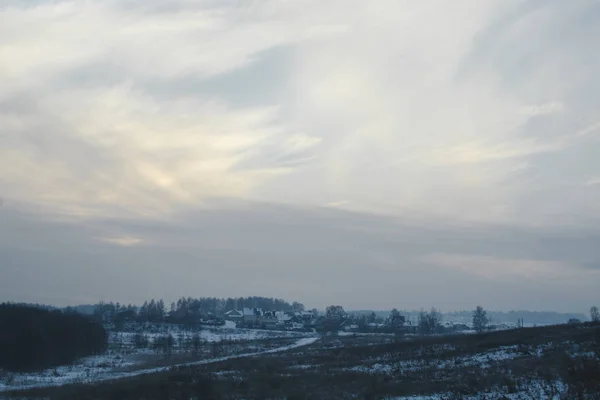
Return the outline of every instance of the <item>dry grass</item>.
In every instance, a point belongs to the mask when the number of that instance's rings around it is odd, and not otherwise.
[[[426,395],[445,393],[447,398],[460,398],[488,393],[485,398],[516,398],[514,393],[520,393],[521,398],[539,398],[556,394],[568,399],[600,399],[600,325],[575,325],[525,329],[474,335],[396,339],[387,337],[347,337],[331,338],[307,347],[283,353],[250,358],[229,360],[216,364],[174,369],[170,372],[93,385],[75,385],[52,389],[30,391],[19,395],[57,399],[147,399],[323,399],[382,399],[393,396]],[[486,359],[480,364],[469,361],[474,359],[481,360],[482,354],[503,354],[509,350],[509,356]],[[380,371],[368,369],[377,363],[387,366]],[[410,363],[417,363],[418,367],[409,369]]]

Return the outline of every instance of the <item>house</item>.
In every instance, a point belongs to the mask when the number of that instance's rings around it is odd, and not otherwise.
[[[460,332],[461,331],[468,331],[472,329],[466,324],[462,323],[458,323],[453,326],[454,331]]]
[[[276,327],[277,327],[279,321],[278,321],[277,317],[276,312],[272,311],[266,311],[268,312],[264,312],[260,318],[260,326],[267,329],[272,329]]]
[[[294,313],[295,318],[296,317],[300,320],[305,324],[309,324],[313,322],[315,318],[314,314],[312,312],[306,311],[300,311],[302,312],[298,312]]]
[[[293,313],[286,312],[282,311],[275,311],[275,316],[277,320],[280,325],[283,325],[291,321],[294,317]]]
[[[244,308],[240,310],[230,310],[224,314],[225,320],[233,321],[237,323],[241,323],[245,325],[254,326],[260,324],[264,313],[261,308]]]
[[[224,314],[225,320],[232,321],[237,322],[235,323],[242,322],[243,322],[243,312],[239,310],[231,310],[227,312]]]
[[[263,312],[261,308],[243,308],[242,311],[243,317],[243,321],[244,325],[249,325],[251,326],[258,325],[263,314]]]
[[[289,324],[288,323],[288,328],[292,330],[299,330],[304,329],[304,324],[302,323],[297,322],[293,322]]]

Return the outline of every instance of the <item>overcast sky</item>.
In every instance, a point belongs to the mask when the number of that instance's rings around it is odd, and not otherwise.
[[[0,0],[0,239],[0,300],[31,301],[61,305],[101,301],[139,302],[152,297],[265,295],[301,301],[313,308],[339,303],[347,308],[415,309],[434,306],[446,311],[471,308],[583,311],[600,302],[600,22],[600,3],[596,0],[290,0],[78,0]]]

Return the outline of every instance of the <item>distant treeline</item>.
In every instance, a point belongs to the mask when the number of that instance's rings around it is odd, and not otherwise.
[[[584,313],[566,313],[520,310],[514,310],[505,312],[497,311],[486,311],[491,324],[508,323],[517,324],[521,318],[525,324],[562,324],[567,322],[571,319],[576,319],[584,321],[589,319]],[[473,310],[465,310],[463,311],[458,311],[442,313],[443,321],[449,321],[467,323],[472,323]],[[421,311],[411,310],[400,310],[400,314],[404,315],[409,320],[415,323],[418,319]],[[353,310],[351,314],[362,314],[367,315],[371,313],[371,310]],[[385,318],[389,313],[389,311],[375,311],[378,318]]]
[[[70,363],[81,357],[102,353],[106,350],[108,340],[107,333],[101,324],[84,315],[49,309],[45,307],[3,303],[0,306],[0,369],[15,371],[31,371]]]
[[[538,311],[514,310],[506,312],[492,311],[487,311],[487,316],[491,319],[491,323],[510,323],[517,324],[520,318],[526,324],[562,324],[567,322],[571,319],[578,319],[584,321],[588,319],[586,315],[581,313],[565,313]],[[443,314],[449,319],[463,319],[468,322],[472,317],[472,311],[461,311]]]
[[[291,311],[304,311],[304,305],[297,302],[290,303],[282,299],[254,296],[252,297],[226,298],[204,297],[199,298],[183,297],[167,306],[162,299],[146,301],[141,306],[131,305],[122,305],[118,303],[101,303],[91,306],[72,307],[71,310],[87,312],[91,312],[98,321],[108,322],[123,323],[127,321],[148,322],[188,322],[221,317],[226,311],[245,308],[260,308],[264,310]]]

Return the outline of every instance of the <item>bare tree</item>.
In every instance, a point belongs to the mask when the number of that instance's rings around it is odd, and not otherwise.
[[[294,301],[292,304],[292,308],[294,312],[301,312],[305,311],[305,306],[301,303]]]
[[[192,342],[193,350],[195,356],[198,356],[201,346],[201,340],[200,336],[196,333],[192,338]]]
[[[440,311],[433,307],[429,312],[422,310],[421,311],[418,322],[419,332],[423,334],[433,334],[439,331],[441,326],[442,319],[442,315]]]
[[[480,306],[477,306],[475,310],[473,312],[473,328],[479,333],[483,332],[489,322],[486,311]]]
[[[369,314],[368,321],[370,323],[375,323],[377,319],[377,316],[375,312],[373,311]]]
[[[135,347],[139,349],[142,348],[147,348],[149,344],[149,342],[148,337],[141,333],[137,333],[134,337],[134,343]]]
[[[590,317],[592,322],[600,322],[600,312],[598,308],[599,307],[593,306],[590,309]]]

